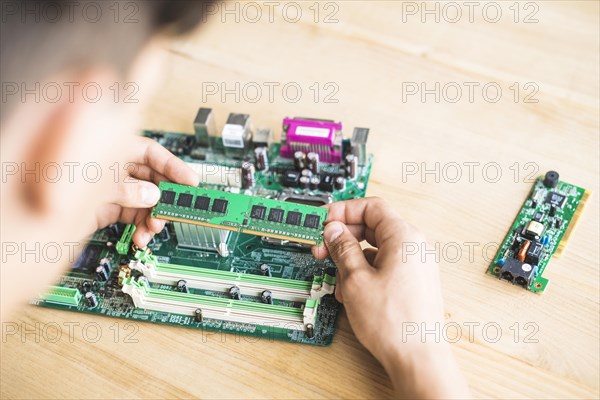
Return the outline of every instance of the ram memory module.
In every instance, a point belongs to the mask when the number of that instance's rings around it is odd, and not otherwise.
[[[538,177],[530,194],[523,205],[509,232],[503,241],[492,263],[488,269],[488,273],[533,292],[543,292],[548,284],[548,280],[542,276],[552,256],[560,256],[563,251],[590,194],[586,190],[559,180],[559,174],[554,171],[548,171],[544,177]]]
[[[323,224],[327,216],[327,209],[313,206],[223,191],[187,186],[165,182],[160,182],[161,198],[152,211],[152,216],[156,218],[199,225],[249,234],[269,237],[313,245],[318,245],[322,241]]]

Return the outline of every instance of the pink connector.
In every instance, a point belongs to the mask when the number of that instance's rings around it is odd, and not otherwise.
[[[342,124],[338,122],[296,118],[285,118],[283,121],[283,129],[286,134],[285,144],[282,145],[280,153],[282,157],[288,158],[292,158],[295,151],[302,151],[306,153],[313,152],[319,154],[319,159],[324,162],[333,163],[341,163],[341,136]]]

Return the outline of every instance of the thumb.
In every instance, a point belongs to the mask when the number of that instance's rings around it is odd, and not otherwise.
[[[148,208],[154,206],[158,201],[160,197],[160,190],[155,184],[142,180],[131,180],[129,181],[119,182],[119,184],[114,202],[124,207],[139,208]]]
[[[346,225],[338,221],[334,221],[327,224],[324,229],[325,244],[332,259],[340,271],[342,275],[345,275],[359,269],[367,268],[368,264],[359,243],[352,233],[348,229]]]

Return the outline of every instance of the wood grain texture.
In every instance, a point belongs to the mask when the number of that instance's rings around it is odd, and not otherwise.
[[[420,227],[430,239],[429,248],[438,248],[447,320],[448,336],[457,337],[451,327],[460,326],[462,334],[453,349],[475,395],[484,398],[599,398],[599,181],[599,3],[595,1],[538,1],[537,23],[515,23],[507,2],[501,2],[505,18],[490,24],[476,12],[473,24],[464,14],[459,23],[420,21],[420,15],[408,17],[399,2],[355,2],[338,2],[337,23],[314,23],[308,3],[302,3],[303,17],[298,23],[286,22],[277,11],[272,24],[265,15],[258,23],[215,17],[198,33],[165,47],[169,67],[160,90],[146,111],[143,127],[189,132],[198,106],[213,107],[220,127],[229,112],[251,113],[255,126],[279,127],[283,116],[300,115],[340,119],[346,127],[370,126],[369,148],[376,158],[368,194],[387,198],[405,219]],[[392,398],[391,383],[380,366],[356,340],[343,314],[333,346],[325,348],[270,342],[144,323],[125,326],[127,321],[28,307],[12,326],[3,328],[1,372],[2,398],[158,398],[169,397],[236,398]],[[484,274],[494,253],[493,243],[500,243],[531,187],[528,174],[539,175],[550,169],[558,170],[562,179],[594,192],[563,257],[551,261],[545,276],[551,280],[545,294],[538,296],[495,280]],[[298,103],[286,101],[277,89],[272,103],[265,92],[258,102],[203,94],[203,82],[234,85],[296,82],[304,91]],[[455,83],[465,89],[459,102],[412,96],[403,101],[403,88],[409,82],[428,85]],[[496,83],[503,89],[499,102],[486,101],[476,89],[474,102],[467,101],[465,82]],[[316,82],[321,87],[331,81],[339,88],[333,104],[315,100],[310,87]],[[511,85],[537,84],[536,103],[526,103],[523,89],[515,103]],[[439,162],[439,179],[433,174],[402,176],[403,168],[434,169]],[[40,342],[33,333],[8,335],[7,329],[32,328],[39,323]],[[483,166],[492,163],[502,172],[496,183],[493,168],[483,174]],[[470,182],[466,163],[479,163]],[[452,162],[460,166],[461,178],[453,182],[455,175]],[[56,325],[62,326],[62,336],[53,343]],[[127,343],[124,337],[135,329],[134,343]],[[89,342],[99,328],[102,334],[96,343]],[[69,336],[68,323],[79,323]]]

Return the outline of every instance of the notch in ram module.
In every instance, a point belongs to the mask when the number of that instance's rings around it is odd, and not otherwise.
[[[208,189],[188,186],[165,182],[160,182],[161,198],[152,211],[152,216],[156,218],[205,226],[255,235],[287,240],[312,245],[318,245],[322,240],[323,224],[327,216],[327,209],[301,204]]]

